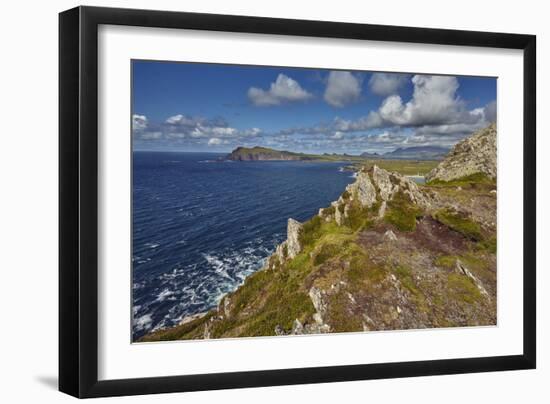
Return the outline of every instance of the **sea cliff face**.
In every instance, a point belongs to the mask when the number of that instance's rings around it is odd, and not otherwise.
[[[178,326],[148,334],[141,341],[254,336],[309,334],[337,332],[487,325],[496,325],[496,183],[487,165],[464,160],[468,170],[445,160],[433,172],[444,174],[431,184],[420,186],[399,173],[387,171],[376,166],[359,170],[356,181],[348,186],[337,200],[303,224],[289,218],[287,228],[287,238],[266,261],[262,269],[247,278],[241,287],[221,299],[217,308],[198,318],[187,320]],[[488,156],[492,148],[478,137],[468,142],[475,159],[479,154],[476,147],[483,147],[481,154]],[[460,146],[454,157],[466,146]],[[447,182],[440,178],[453,178]]]
[[[259,147],[248,148],[242,147],[238,147],[227,156],[227,160],[240,161],[298,161],[307,159],[307,156],[302,154],[285,151],[280,151],[267,148]]]

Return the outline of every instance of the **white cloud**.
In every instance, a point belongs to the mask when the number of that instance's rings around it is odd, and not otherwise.
[[[132,129],[135,131],[142,131],[146,129],[148,125],[148,120],[146,116],[142,115],[134,114],[132,117]]]
[[[374,73],[371,77],[369,81],[369,87],[372,92],[377,95],[383,96],[387,96],[391,95],[396,94],[401,87],[406,84],[409,76],[404,74],[386,73]]]
[[[210,138],[208,142],[209,147],[210,146],[220,145],[224,142],[219,138]]]
[[[269,106],[278,105],[289,102],[294,102],[305,101],[313,97],[310,93],[303,89],[298,82],[283,74],[279,74],[275,82],[271,84],[269,90],[265,90],[255,87],[251,87],[248,91],[248,97],[253,104],[257,106]]]
[[[331,139],[338,140],[342,139],[344,136],[343,132],[337,131],[331,136]]]
[[[384,100],[379,110],[379,113],[383,120],[396,125],[401,125],[442,124],[456,122],[463,117],[465,111],[463,102],[455,95],[459,85],[458,81],[455,77],[445,76],[429,76],[417,75],[412,78],[414,89],[412,99],[405,104],[399,95],[392,95]]]
[[[484,111],[484,116],[486,121],[491,122],[496,122],[497,116],[497,108],[496,101],[491,102],[485,106]]]
[[[328,77],[324,97],[325,101],[330,105],[340,108],[358,100],[361,93],[361,80],[350,72],[344,71],[331,71]]]
[[[167,118],[165,122],[168,124],[175,125],[194,125],[197,121],[196,119],[180,114],[173,116]]]

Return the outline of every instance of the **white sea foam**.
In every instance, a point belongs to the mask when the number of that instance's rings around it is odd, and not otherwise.
[[[134,319],[134,328],[139,331],[146,330],[150,329],[152,324],[152,319],[151,314],[146,314],[136,319]]]
[[[175,293],[167,288],[165,289],[164,289],[157,295],[156,300],[157,301],[161,302],[165,300],[174,294]]]

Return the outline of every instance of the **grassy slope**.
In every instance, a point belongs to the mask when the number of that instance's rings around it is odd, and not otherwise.
[[[315,310],[308,295],[311,286],[327,291],[328,308],[324,319],[333,332],[471,325],[494,324],[496,320],[496,228],[482,226],[474,220],[475,213],[467,210],[458,213],[443,207],[435,207],[433,212],[426,212],[398,197],[388,207],[384,220],[376,221],[373,217],[377,208],[365,209],[353,205],[343,226],[337,226],[334,221],[328,222],[317,216],[306,222],[300,238],[304,248],[298,256],[280,265],[277,260],[271,258],[271,269],[260,271],[248,277],[243,286],[227,296],[229,316],[212,311],[206,316],[189,323],[145,336],[143,341],[203,338],[206,326],[211,338],[273,335],[276,327],[289,333],[296,318],[304,324],[312,324]],[[495,195],[490,192],[496,184],[478,177],[428,185],[424,188],[455,201],[482,198],[496,207]],[[482,282],[491,298],[484,297],[473,280],[456,272],[457,260],[464,265]],[[382,236],[387,229],[392,229],[398,237],[398,242],[389,242]],[[405,167],[407,162],[399,161]]]
[[[383,159],[375,160],[369,159],[364,165],[369,168],[375,165],[388,171],[392,171],[397,172],[403,175],[419,175],[424,176],[439,164],[439,161],[425,160],[387,160]]]

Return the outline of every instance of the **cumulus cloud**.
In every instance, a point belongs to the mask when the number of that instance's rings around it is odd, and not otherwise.
[[[271,83],[270,88],[267,90],[255,87],[251,87],[248,91],[248,97],[253,104],[257,106],[272,106],[290,102],[302,102],[310,99],[314,96],[302,88],[298,82],[283,74],[279,74],[275,82]]]
[[[298,137],[301,142],[308,142],[312,144],[324,144],[336,148],[344,146],[357,148],[360,146],[365,150],[371,149],[376,151],[387,150],[398,147],[421,145],[435,145],[448,147],[479,129],[484,127],[496,119],[496,102],[492,102],[481,108],[467,109],[467,105],[457,94],[459,83],[456,77],[415,75],[411,80],[413,87],[413,96],[406,102],[397,94],[387,96],[382,102],[378,109],[370,111],[367,115],[356,119],[348,119],[336,118],[329,122],[307,127],[293,127],[278,133]],[[381,132],[373,134],[376,129],[386,129]]]
[[[432,124],[435,125],[449,123],[454,123],[468,119],[468,113],[465,109],[464,103],[456,96],[456,92],[459,86],[458,80],[454,77],[448,76],[433,76],[415,75],[412,79],[414,89],[412,99],[404,104],[399,95],[392,95],[384,100],[378,112],[384,121],[397,125],[407,125],[412,126]]]
[[[220,145],[228,142],[218,138],[210,138],[208,141],[208,146],[213,146]]]
[[[388,73],[374,73],[371,77],[369,81],[369,87],[372,92],[377,95],[383,96],[387,96],[391,95],[396,94],[401,87],[406,84],[409,76],[404,74]]]
[[[133,116],[133,136],[137,146],[156,147],[166,147],[189,148],[205,146],[213,147],[231,145],[227,147],[261,142],[261,138],[264,134],[260,128],[254,127],[241,130],[231,126],[224,118],[207,118],[181,114],[168,117],[163,122],[152,122],[143,116]]]
[[[359,153],[365,151],[384,153],[399,147],[430,145],[449,147],[466,136],[496,120],[496,102],[491,102],[483,107],[472,109],[458,95],[459,82],[455,77],[417,75],[408,77],[413,87],[412,96],[406,100],[392,90],[376,108],[355,119],[337,117],[310,126],[286,128],[275,132],[263,132],[259,127],[237,128],[231,125],[222,117],[209,118],[180,114],[170,116],[163,121],[155,122],[142,115],[132,115],[133,139],[143,143],[173,147],[178,145],[183,149],[203,149],[210,146],[214,150],[225,150],[240,146],[252,146],[259,145],[295,151],[316,152]],[[313,97],[294,80],[281,74],[268,90],[254,89],[248,95],[255,105],[275,105],[295,101],[302,101]],[[336,107],[346,105],[361,97],[361,84],[359,78],[348,72],[331,72],[325,83],[324,101]]]
[[[345,106],[358,100],[361,94],[361,79],[347,71],[331,71],[327,80],[327,84],[324,95],[324,99],[329,105],[340,108]]]
[[[132,129],[135,131],[142,131],[146,129],[148,125],[148,120],[146,116],[142,115],[134,114],[132,117]]]

